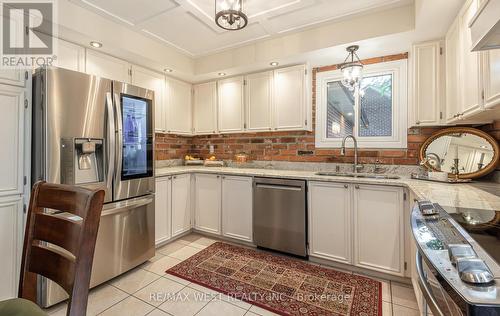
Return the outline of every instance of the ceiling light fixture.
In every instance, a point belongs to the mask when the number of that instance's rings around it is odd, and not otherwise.
[[[169,73],[173,72],[173,70],[169,68],[165,68],[164,71]]]
[[[339,66],[341,70],[343,75],[343,79],[341,81],[344,86],[354,92],[358,88],[362,78],[363,65],[360,60],[356,52],[360,47],[357,45],[353,45],[346,48],[348,55],[344,61],[345,62]]]
[[[95,48],[100,48],[104,45],[102,43],[95,41],[91,41],[90,43],[90,47],[91,46]]]
[[[215,21],[218,26],[226,30],[239,30],[244,28],[248,24],[248,20],[247,16],[243,12],[243,0],[215,0]]]
[[[280,64],[277,62],[271,62],[270,65],[273,66],[277,66]]]
[[[226,76],[226,73],[222,72],[218,73],[219,76]]]

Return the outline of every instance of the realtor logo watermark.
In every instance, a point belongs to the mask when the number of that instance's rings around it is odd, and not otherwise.
[[[2,0],[1,5],[2,45],[1,68],[5,68],[18,69],[27,68],[31,69],[43,66],[52,66],[56,58],[54,43],[57,29],[55,21],[56,16],[55,11],[55,1],[47,0],[32,1],[26,0]]]

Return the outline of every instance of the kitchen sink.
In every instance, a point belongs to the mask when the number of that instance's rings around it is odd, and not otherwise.
[[[327,176],[338,177],[342,177],[363,178],[384,179],[400,179],[400,177],[395,175],[384,174],[366,173],[353,173],[331,172],[317,172],[316,175]]]

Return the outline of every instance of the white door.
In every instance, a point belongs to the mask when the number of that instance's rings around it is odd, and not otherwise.
[[[253,181],[251,177],[222,176],[222,233],[224,236],[249,242],[252,242],[253,238],[252,220],[253,208]]]
[[[165,133],[167,129],[166,122],[166,104],[164,95],[165,83],[165,77],[163,74],[151,71],[147,69],[134,65],[132,65],[132,84],[141,87],[154,91],[154,96],[155,100],[154,104],[155,112],[155,131]]]
[[[269,71],[245,76],[246,117],[246,128],[250,131],[268,131],[272,129],[272,119],[273,85],[273,71]]]
[[[81,46],[56,38],[57,52],[57,58],[54,63],[57,67],[81,72],[85,72],[85,48]]]
[[[190,230],[191,228],[191,174],[182,174],[180,175],[176,175],[172,177],[172,187],[171,191],[172,193],[171,197],[172,203],[172,237],[174,237]]]
[[[356,266],[396,275],[403,276],[404,272],[404,216],[403,189],[398,187],[370,185],[355,185],[354,194],[354,262]]]
[[[93,50],[87,49],[86,52],[86,73],[110,79],[128,83],[130,82],[130,64],[123,60],[104,54],[98,52]]]
[[[172,227],[171,222],[171,203],[172,177],[160,177],[156,178],[155,199],[155,244],[158,245],[170,239]]]
[[[297,66],[274,70],[274,109],[273,111],[274,125],[275,130],[297,130],[304,129],[307,124],[306,119],[306,109],[307,105],[306,94],[306,69],[304,65]]]
[[[24,117],[24,108],[25,92],[24,88],[6,85],[0,85],[0,103],[2,107],[0,122],[0,143],[2,147],[2,153],[0,161],[0,196],[19,194],[23,194],[23,169]]]
[[[0,252],[2,255],[0,262],[0,291],[0,301],[3,300],[17,297],[19,273],[20,273],[20,258],[22,250],[23,230],[23,218],[22,199],[18,196],[11,197],[0,197]]]
[[[220,133],[229,132],[241,132],[244,128],[244,83],[243,77],[236,77],[229,79],[218,81],[218,129]]]
[[[217,132],[217,91],[216,82],[209,82],[202,84],[194,85],[194,104],[193,108],[194,114],[194,130],[196,134],[213,134]]]
[[[462,100],[460,90],[460,37],[458,19],[456,19],[448,31],[445,40],[446,80],[446,121],[449,123],[457,120],[461,109],[461,105]]]
[[[309,255],[325,259],[332,260],[348,264],[352,264],[352,238],[351,240],[352,214],[351,201],[352,193],[351,186],[347,184],[322,182],[308,182],[309,199]]]
[[[167,128],[169,133],[184,134],[192,134],[192,85],[181,81],[170,78],[166,78],[167,120]]]
[[[219,175],[205,174],[195,174],[195,190],[194,194],[195,212],[195,229],[206,232],[217,234],[221,234],[221,180]]]
[[[441,119],[441,97],[444,90],[442,86],[441,73],[440,41],[434,41],[413,45],[413,100],[412,104],[415,117],[415,124],[419,126],[432,125],[436,125],[440,123]]]
[[[484,98],[485,108],[492,108],[500,105],[500,49],[495,49],[484,52],[483,65],[483,76]]]
[[[464,7],[459,16],[459,20],[461,40],[461,46],[460,53],[461,57],[460,68],[461,89],[460,90],[462,101],[461,114],[466,115],[480,111],[482,104],[480,86],[480,52],[471,52],[472,43],[471,34],[469,26],[469,22],[476,12],[477,8],[477,0],[469,0]]]

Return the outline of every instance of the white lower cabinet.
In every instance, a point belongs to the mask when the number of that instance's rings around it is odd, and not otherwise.
[[[196,174],[195,177],[194,204],[195,212],[195,229],[206,232],[216,234],[221,234],[221,178],[219,175],[207,174]]]
[[[23,217],[22,198],[19,196],[14,196],[10,197],[4,197],[0,198],[0,252],[2,255],[0,262],[0,271],[3,271],[0,275],[0,301],[11,298],[17,297],[17,292],[20,264],[20,258],[22,250],[23,230]]]
[[[351,186],[347,184],[323,182],[309,182],[308,192],[309,210],[309,254],[312,256],[350,264],[352,263],[352,246],[351,229],[352,225],[351,198]]]
[[[171,217],[172,222],[171,231],[173,237],[177,236],[190,230],[191,228],[191,174],[182,174],[173,176],[172,175],[171,203],[172,213]]]
[[[155,244],[157,245],[163,243],[171,238],[172,228],[171,222],[172,212],[172,201],[171,197],[172,189],[172,177],[170,176],[168,177],[161,177],[156,179],[155,198]]]
[[[404,275],[404,214],[403,210],[404,206],[403,188],[387,186],[373,185],[354,185],[353,195],[354,205],[353,220],[354,218],[354,265],[391,274],[402,276]]]
[[[248,242],[252,242],[253,238],[252,213],[253,215],[253,181],[251,177],[229,176],[222,176],[222,232],[223,236]]]

